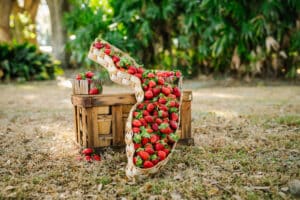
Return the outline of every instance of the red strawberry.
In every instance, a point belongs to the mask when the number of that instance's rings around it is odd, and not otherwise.
[[[159,106],[159,109],[164,111],[168,111],[169,110],[167,106],[162,104],[162,105]]]
[[[120,60],[120,58],[119,57],[114,55],[113,57],[112,55],[112,59],[114,63],[121,61]]]
[[[165,149],[163,150],[166,154],[167,156],[170,152],[170,150],[169,149]]]
[[[161,89],[158,87],[153,88],[152,90],[154,97],[158,96],[160,93]]]
[[[154,149],[152,147],[148,147],[144,149],[146,150],[145,151],[151,155],[155,153]]]
[[[110,55],[111,51],[110,49],[105,49],[104,52],[105,54]]]
[[[144,117],[145,119],[148,123],[152,123],[153,121],[153,117],[149,115]]]
[[[171,107],[175,107],[176,105],[176,103],[173,99],[171,102],[170,100],[167,104],[167,106]]]
[[[165,159],[167,155],[166,156],[166,152],[162,151],[158,151],[157,153],[157,157],[158,156],[160,161],[164,160]]]
[[[88,84],[91,84],[92,82],[93,81],[89,78],[85,79],[88,80]]]
[[[134,75],[136,73],[134,69],[130,68],[127,70],[127,73]]]
[[[153,111],[153,116],[156,117],[158,116],[158,111],[156,110]]]
[[[146,108],[148,112],[152,112],[153,111],[155,107],[154,104],[150,103],[146,106],[148,107]]]
[[[152,127],[153,131],[158,131],[158,125],[159,124],[155,123],[151,125],[153,126]]]
[[[148,83],[149,87],[152,88],[156,86],[156,82],[152,80],[151,79]]]
[[[154,164],[150,161],[145,161],[143,165],[144,168],[150,168],[154,166]]]
[[[99,92],[98,88],[91,88],[89,92],[90,96],[91,95],[99,94]]]
[[[138,143],[134,143],[134,149],[136,150],[140,148],[141,146],[142,145]]]
[[[152,99],[153,97],[153,92],[150,90],[149,90],[145,92],[145,98],[148,99]]]
[[[156,118],[155,122],[159,125],[163,122],[163,120],[159,118]]]
[[[176,122],[172,120],[169,122],[169,123],[172,129],[176,130],[178,126]]]
[[[167,136],[167,137],[169,141],[169,143],[173,144],[174,143],[178,141],[180,139],[178,135],[173,133]]]
[[[143,160],[149,160],[150,156],[149,153],[148,153],[144,151],[139,151],[138,154],[142,159]]]
[[[143,116],[149,116],[150,115],[148,111],[146,110],[143,111]]]
[[[95,48],[99,49],[103,48],[103,44],[100,42],[95,42],[94,45]]]
[[[162,93],[164,93],[167,97],[171,92],[170,88],[163,86],[162,89]]]
[[[101,161],[101,157],[100,156],[95,154],[94,156],[93,154],[93,159],[97,161]]]
[[[163,97],[160,97],[158,101],[159,103],[164,104],[168,101]]]
[[[141,110],[145,108],[143,107],[146,106],[142,103],[138,105],[137,108]]]
[[[133,162],[136,166],[141,167],[143,163],[143,161],[140,156],[137,156],[133,158]]]
[[[106,42],[105,47],[106,49],[110,49],[111,48],[109,44],[107,43]]]
[[[164,79],[160,77],[158,79],[158,84],[160,85],[164,85]]]
[[[153,134],[152,136],[151,134],[150,141],[153,145],[154,144],[160,139],[158,135],[157,134]]]
[[[161,110],[161,112],[160,110],[158,114],[160,115],[158,116],[164,118],[169,116],[168,112]]]
[[[177,78],[179,78],[181,76],[181,72],[180,71],[176,71],[176,73],[175,73]]]
[[[83,150],[82,153],[82,154],[87,155],[91,155],[89,154],[93,153],[93,149],[89,148],[87,148]]]
[[[91,156],[85,156],[85,160],[88,162],[92,162],[92,160]]]
[[[134,134],[135,133],[139,133],[140,132],[140,128],[138,127],[134,127],[132,129]]]
[[[155,150],[158,151],[163,150],[164,149],[164,145],[160,143],[156,143],[155,146]]]
[[[153,129],[149,128],[147,130],[148,133],[153,133]]]
[[[152,162],[155,166],[159,161],[159,159],[156,159],[152,160]]]
[[[94,73],[90,71],[89,71],[85,73],[86,78],[92,78],[94,75]]]
[[[138,119],[142,117],[142,116],[141,112],[139,112],[135,111],[134,113],[133,111],[133,117]]]
[[[176,97],[180,97],[181,95],[181,93],[178,87],[174,87],[173,90],[173,92]]]
[[[142,79],[142,74],[141,73],[137,73],[134,75],[140,79]]]
[[[137,72],[141,74],[143,74],[144,70],[142,67],[138,67],[140,68],[137,68]]]
[[[173,94],[169,94],[167,97],[170,99],[176,99],[176,96]]]
[[[82,75],[81,74],[77,74],[76,76],[76,80],[82,80]]]
[[[143,118],[141,118],[140,121],[143,126],[147,126],[147,123],[145,119]]]
[[[154,74],[150,72],[151,73],[148,73],[147,77],[150,78],[154,78],[156,76]]]
[[[178,121],[178,114],[174,112],[172,112],[171,115],[171,120],[174,121]]]
[[[142,140],[142,145],[145,145],[149,142],[149,138],[147,138],[143,137]]]
[[[140,121],[135,119],[134,121],[133,119],[132,125],[136,127],[140,127],[142,124]]]

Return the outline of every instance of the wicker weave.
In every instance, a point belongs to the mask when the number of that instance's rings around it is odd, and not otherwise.
[[[137,106],[144,101],[144,93],[141,82],[139,78],[135,76],[122,71],[118,70],[111,58],[111,57],[102,52],[97,49],[92,45],[91,45],[88,57],[92,60],[98,63],[108,70],[110,78],[113,82],[123,85],[132,87],[135,93],[136,98],[137,102],[131,109],[127,119],[125,133],[126,151],[128,162],[126,168],[126,174],[129,179],[133,180],[148,176],[151,174],[155,173],[163,166],[167,163],[176,145],[176,143],[173,144],[172,149],[170,153],[165,160],[161,161],[151,168],[140,168],[134,165],[133,161],[133,157],[135,153],[134,145],[133,141],[132,120],[132,114],[136,109]],[[111,48],[116,53],[120,55],[125,56],[133,62],[135,66],[139,66],[129,55],[123,52],[117,48],[110,44]],[[181,91],[182,87],[182,78],[180,78],[178,82],[178,87]],[[182,95],[181,93],[180,102],[181,106]],[[179,126],[180,119],[178,119],[178,128]],[[101,42],[108,43],[102,39]],[[179,117],[180,115],[180,108],[179,110]]]

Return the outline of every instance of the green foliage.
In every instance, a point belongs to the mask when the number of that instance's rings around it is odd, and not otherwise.
[[[76,36],[76,40],[72,41],[72,52],[87,52],[91,41],[98,35],[124,50],[131,52],[132,56],[136,58],[144,64],[146,68],[167,69],[179,69],[188,77],[202,73],[206,74],[217,73],[227,73],[240,76],[285,77],[292,78],[297,76],[297,71],[300,67],[299,51],[300,47],[300,34],[295,22],[299,20],[300,2],[296,0],[245,1],[199,0],[186,0],[138,1],[134,0],[126,1],[106,1],[102,4],[87,0],[74,3],[74,10],[68,15],[69,29]],[[82,58],[86,58],[86,53],[82,53]],[[69,24],[76,23],[76,27]]]
[[[56,61],[52,60],[49,54],[42,53],[37,50],[36,46],[28,43],[21,44],[15,44],[11,45],[7,44],[0,44],[0,80],[15,80],[22,81],[39,80],[43,80],[54,79],[56,75],[64,73],[60,67],[60,64]]]

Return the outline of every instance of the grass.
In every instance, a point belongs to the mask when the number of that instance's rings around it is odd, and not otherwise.
[[[27,89],[31,85],[0,85],[2,95],[7,98],[0,98],[0,199],[41,199],[50,198],[85,199],[89,198],[112,199],[125,197],[129,199],[169,199],[173,198],[186,199],[280,199],[284,198],[289,199],[295,198],[288,192],[281,189],[287,187],[290,180],[299,179],[300,138],[299,123],[300,104],[299,87],[292,86],[252,87],[212,87],[200,88],[196,82],[191,82],[186,84],[194,93],[192,109],[192,130],[196,146],[179,146],[167,165],[158,173],[152,177],[133,183],[127,181],[124,170],[127,161],[124,153],[109,151],[102,155],[102,161],[98,163],[88,163],[76,161],[78,150],[73,142],[74,137],[72,109],[70,101],[70,89],[58,87],[55,81],[35,85]],[[119,91],[118,87],[105,87],[107,91]],[[24,95],[32,98],[24,99]]]

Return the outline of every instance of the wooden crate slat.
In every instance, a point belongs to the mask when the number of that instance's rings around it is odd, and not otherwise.
[[[191,103],[189,102],[182,102],[181,107],[181,114],[180,118],[181,122],[181,130],[182,138],[191,138]]]
[[[122,114],[122,106],[118,105],[112,107],[112,119],[113,123],[112,125],[113,141],[113,145],[120,145],[124,143],[124,130]]]
[[[111,113],[110,112],[110,107],[108,106],[100,106],[95,108],[97,108],[97,114],[101,114],[102,115]]]

